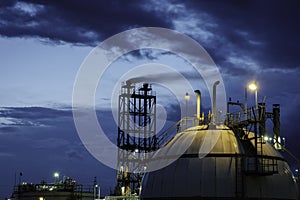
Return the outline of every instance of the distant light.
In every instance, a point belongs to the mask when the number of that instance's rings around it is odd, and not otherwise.
[[[125,193],[125,187],[123,185],[121,188],[121,194],[124,195]]]
[[[39,197],[39,200],[45,200],[45,198],[43,197]]]
[[[185,100],[189,100],[190,98],[189,94],[187,92],[185,95]]]
[[[250,83],[248,86],[249,89],[253,91],[257,90],[257,86],[256,82],[252,82],[254,83]]]
[[[139,151],[139,149],[135,149],[135,153],[138,153]]]
[[[96,183],[95,187],[97,188],[98,186]]]
[[[296,169],[295,172],[298,172],[300,170]]]
[[[57,172],[55,172],[54,175],[55,178],[59,178],[59,173]]]
[[[268,136],[264,136],[264,140],[267,141],[269,140]]]

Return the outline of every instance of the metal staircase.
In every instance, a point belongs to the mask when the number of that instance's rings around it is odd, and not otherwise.
[[[267,117],[277,121],[278,119],[274,119],[273,113],[266,113],[265,108],[265,104],[261,103],[257,109],[253,107],[242,112],[232,113],[227,112],[226,125],[231,128],[240,139],[245,150],[245,155],[243,155],[244,159],[243,164],[243,172],[247,175],[258,175],[263,176],[272,175],[278,173],[278,162],[279,158],[267,155],[264,151],[264,147],[267,142],[263,138],[266,132],[265,123]],[[229,104],[235,105],[239,105],[239,103],[235,103],[229,102]],[[275,109],[278,109],[278,105],[275,105]],[[274,126],[276,125],[274,121]]]

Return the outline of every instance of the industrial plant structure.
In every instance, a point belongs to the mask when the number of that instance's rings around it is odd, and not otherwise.
[[[172,152],[172,149],[182,149],[185,141],[191,144],[182,155],[170,155],[180,157],[176,161],[161,169],[143,174],[143,169],[138,169],[136,173],[130,173],[125,171],[136,164],[134,160],[128,159],[128,155],[119,154],[118,158],[119,164],[119,169],[117,177],[117,187],[124,192],[118,193],[127,196],[140,192],[140,198],[145,200],[160,199],[263,199],[267,200],[276,199],[298,199],[298,190],[296,181],[287,162],[279,152],[284,150],[280,135],[280,108],[279,104],[274,104],[272,112],[267,112],[265,102],[258,103],[253,107],[248,108],[245,104],[228,100],[226,118],[224,122],[217,118],[216,109],[216,88],[219,82],[215,81],[213,92],[213,104],[212,113],[200,116],[200,104],[201,94],[199,90],[195,91],[198,97],[197,114],[193,121],[193,125],[187,128],[182,126],[189,118],[182,119],[174,125],[178,133],[165,144],[159,143],[171,133],[165,133],[155,136],[155,119],[156,115],[155,106],[156,98],[149,84],[145,84],[140,88],[136,90],[135,86],[129,83],[122,86],[122,91],[119,98],[119,117],[118,146],[122,149],[126,149],[130,155],[133,151],[142,152],[148,152],[157,150],[158,154],[162,145],[166,151]],[[216,137],[216,140],[209,152],[203,152],[201,148]],[[273,122],[273,133],[267,131],[266,124],[267,119]],[[232,105],[240,108],[239,112],[230,112]],[[154,158],[163,161],[163,156]],[[152,125],[145,128],[147,123]],[[141,133],[145,137],[140,137]],[[144,174],[143,179],[140,178]]]
[[[143,83],[138,87],[128,81],[121,88],[118,109],[118,129],[117,146],[119,147],[118,158],[117,182],[114,196],[104,197],[108,200],[131,199],[154,200],[163,199],[167,200],[200,199],[208,200],[221,199],[229,200],[233,199],[262,200],[299,200],[299,181],[294,176],[287,162],[280,152],[285,150],[280,133],[280,104],[273,104],[272,112],[267,112],[265,102],[256,102],[255,106],[248,108],[246,103],[234,102],[229,97],[226,114],[222,119],[217,115],[216,106],[216,96],[218,81],[213,84],[213,93],[212,112],[200,115],[201,91],[195,90],[197,101],[196,116],[187,116],[176,123],[165,131],[158,134],[156,132],[156,96],[150,83]],[[20,184],[16,186],[13,195],[13,199],[37,199],[41,200],[56,199],[98,199],[97,190],[96,180],[93,186],[87,189],[70,179],[61,182],[34,184]],[[162,147],[169,157],[174,157],[178,158],[168,166],[154,171],[146,172],[147,163],[154,159],[158,162],[164,162],[167,158],[161,153]],[[267,131],[266,120],[272,121],[272,131]],[[155,152],[154,157],[149,157],[149,152]],[[142,159],[144,163],[140,163]]]
[[[129,82],[128,82],[122,86],[120,95],[119,96],[118,129],[118,133],[117,144],[119,148],[118,157],[117,191],[115,192],[119,195],[139,194],[140,186],[145,166],[139,165],[138,160],[147,160],[146,154],[140,154],[158,150],[158,143],[156,135],[156,97],[150,85],[146,83],[136,90],[135,86]],[[137,153],[135,157],[131,159],[132,153]],[[143,156],[143,158],[136,158],[136,156]],[[137,173],[129,173],[134,171]],[[126,151],[119,151],[124,150]]]
[[[55,172],[56,181],[52,183],[46,183],[44,180],[40,183],[36,184],[23,182],[18,184],[14,186],[14,190],[12,196],[7,199],[16,200],[91,200],[100,199],[100,192],[95,178],[93,185],[86,185],[78,184],[75,180],[68,177],[65,175],[61,181]]]

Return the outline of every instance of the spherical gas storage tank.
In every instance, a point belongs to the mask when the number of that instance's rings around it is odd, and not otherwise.
[[[225,126],[217,126],[210,130],[207,125],[191,127],[190,128],[178,134],[165,145],[172,153],[172,149],[179,149],[185,146],[184,142],[190,142],[190,145],[179,158],[169,165],[163,168],[145,174],[142,181],[141,200],[164,199],[261,199],[266,200],[277,199],[297,199],[297,186],[288,164],[280,154],[268,142],[262,143],[262,154],[264,159],[260,159],[258,167],[252,165],[257,158],[245,156],[245,152],[255,145],[253,140],[246,144],[236,136],[232,130]],[[249,137],[254,135],[250,132]],[[164,159],[164,156],[157,159]]]

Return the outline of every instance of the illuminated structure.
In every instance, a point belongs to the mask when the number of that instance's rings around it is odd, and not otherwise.
[[[91,200],[100,199],[100,193],[96,183],[93,185],[86,185],[78,184],[75,180],[65,176],[61,181],[59,178],[59,173],[54,173],[56,179],[54,183],[47,183],[43,181],[39,184],[27,183],[20,183],[19,185],[15,185],[13,194],[10,199],[19,200]]]
[[[118,128],[117,146],[123,151],[118,151],[118,163],[117,182],[116,195],[122,195],[139,194],[141,180],[145,166],[140,164],[139,160],[147,160],[144,153],[150,152],[158,149],[158,142],[155,134],[156,128],[156,97],[150,85],[145,82],[140,88],[136,89],[134,85],[128,82],[121,87],[121,93],[119,96]]]
[[[215,103],[216,97],[214,86],[213,108],[212,114],[203,119],[201,125],[196,124],[189,128],[178,133],[175,137],[168,141],[164,147],[166,152],[180,152],[171,149],[181,149],[185,146],[187,142],[192,144],[184,151],[183,155],[167,155],[181,157],[168,166],[158,170],[146,173],[143,179],[141,197],[143,200],[166,199],[245,199],[257,200],[260,199],[269,200],[273,199],[282,200],[294,200],[298,199],[297,184],[288,164],[278,151],[285,149],[280,143],[280,128],[279,124],[280,110],[278,104],[274,104],[272,112],[266,112],[266,108],[264,103],[257,103],[257,106],[247,109],[242,103],[229,101],[227,111],[227,117],[224,124],[216,119]],[[273,123],[273,135],[268,134],[268,140],[266,141],[267,136],[266,125],[267,119],[271,119]],[[233,113],[229,111],[230,106],[241,106],[241,112]],[[206,152],[201,148],[206,146],[211,145],[212,149]],[[197,113],[201,113],[198,106]],[[219,82],[215,82],[215,87]],[[200,92],[197,92],[199,97]]]
[[[162,199],[166,198],[177,199],[273,199],[297,199],[297,194],[296,185],[291,172],[287,163],[281,155],[267,142],[263,143],[263,151],[259,165],[256,165],[256,155],[246,155],[247,147],[253,150],[254,142],[242,141],[227,126],[217,126],[215,130],[208,130],[208,125],[192,127],[176,135],[168,144],[171,148],[181,148],[182,144],[175,141],[185,141],[189,138],[194,137],[191,145],[180,158],[170,165],[157,171],[151,172],[146,174],[143,180],[141,199]],[[220,136],[212,150],[202,159],[199,150],[202,145],[205,138],[208,134],[219,134],[220,131]],[[253,133],[248,136],[253,137]]]

